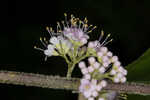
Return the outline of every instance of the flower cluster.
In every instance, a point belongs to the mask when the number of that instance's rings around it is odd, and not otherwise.
[[[98,94],[102,94],[102,88],[106,86],[107,84],[106,80],[109,79],[113,80],[116,83],[120,83],[118,82],[124,83],[126,80],[127,71],[122,67],[120,61],[119,63],[118,58],[117,56],[113,56],[112,52],[108,51],[107,47],[101,46],[100,47],[100,43],[98,41],[88,42],[88,48],[93,48],[94,52],[93,57],[89,57],[88,60],[88,62],[89,66],[86,66],[86,63],[83,61],[81,61],[78,65],[83,75],[83,78],[81,80],[81,84],[79,88],[79,90],[84,96],[86,98],[89,100],[95,100],[93,99],[98,98],[98,100],[105,100],[106,98],[107,97],[102,97]]]
[[[88,33],[93,32],[91,31],[97,27],[95,26],[93,27],[92,25],[88,26],[88,22],[87,18],[83,19],[85,20],[83,21],[78,18],[76,18],[72,15],[71,14],[71,18],[68,22],[67,18],[67,14],[65,12],[65,21],[61,21],[62,25],[58,22],[57,23],[57,29],[56,33],[52,28],[53,27],[46,27],[46,29],[50,35],[50,37],[49,41],[46,41],[45,37],[43,42],[41,37],[40,40],[45,47],[45,49],[42,49],[35,46],[35,50],[36,49],[43,51],[46,56],[46,58],[52,56],[58,56],[67,55],[72,56],[67,53],[73,54],[71,53],[75,52],[75,46],[78,46],[78,48],[86,44],[87,43],[89,38]],[[70,52],[67,51],[71,50],[70,51]]]
[[[63,57],[66,61],[68,65],[67,79],[68,78],[70,78],[73,70],[77,63],[83,75],[79,89],[80,93],[82,93],[86,99],[91,100],[106,100],[106,95],[102,95],[105,93],[101,90],[107,86],[107,80],[109,79],[116,83],[122,83],[126,82],[126,78],[127,72],[121,65],[120,61],[119,61],[117,56],[113,56],[112,52],[108,51],[107,47],[104,45],[106,45],[113,40],[108,40],[110,36],[110,34],[108,34],[106,38],[102,41],[104,35],[104,31],[101,31],[101,33],[99,39],[95,41],[89,41],[88,43],[88,39],[90,38],[88,34],[92,32],[92,31],[97,27],[92,25],[88,25],[88,21],[86,17],[83,21],[78,18],[75,18],[72,14],[70,20],[67,19],[67,14],[63,14],[65,15],[65,21],[60,22],[62,23],[57,22],[57,29],[55,32],[51,27],[47,27],[46,29],[50,35],[48,42],[45,37],[44,39],[40,38],[41,43],[46,47],[43,49],[39,48],[35,46],[35,49],[41,50],[46,56],[46,58],[52,56],[59,56]],[[83,60],[83,59],[88,58],[88,67],[87,65]]]
[[[98,100],[103,100],[105,99],[99,96],[99,91],[100,93],[101,89],[107,85],[107,82],[104,80],[103,80],[98,83],[97,80],[93,79],[91,80],[85,79],[81,79],[81,84],[79,88],[79,90],[82,94],[83,92],[84,97],[87,98],[89,99],[87,100],[94,100],[94,98],[99,97]]]
[[[44,50],[44,54],[47,56],[58,55],[58,52],[56,51],[59,51],[59,53],[63,53],[66,54],[71,47],[72,45],[69,41],[61,36],[57,36],[59,37],[54,37],[50,38],[49,42],[50,40],[50,45],[49,43],[46,50]],[[62,48],[63,51],[61,51]]]

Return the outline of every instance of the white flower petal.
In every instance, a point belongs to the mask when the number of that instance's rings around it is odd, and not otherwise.
[[[90,67],[89,65],[88,70],[90,73],[94,71],[94,69],[91,65]]]
[[[54,52],[48,49],[46,50],[44,50],[44,54],[47,56],[52,56],[53,55],[52,52]]]
[[[115,75],[116,73],[116,72],[113,68],[110,72],[110,75]]]
[[[101,91],[102,87],[100,84],[98,84],[96,89],[97,91]]]
[[[51,37],[50,42],[50,43],[55,44],[53,45],[59,44],[59,39],[58,41],[57,37]]]
[[[84,75],[85,79],[90,80],[91,76],[90,74],[85,74],[85,77]]]
[[[114,66],[120,66],[122,64],[118,61],[116,61],[115,63],[114,61]]]
[[[50,44],[47,46],[48,50],[53,50],[54,48],[54,46]]]
[[[88,69],[87,68],[83,68],[82,70],[81,68],[81,71],[83,75],[88,73]]]
[[[102,58],[103,62],[105,62],[109,61],[109,58],[107,56],[103,56]]]
[[[88,60],[90,64],[96,63],[94,62],[96,61],[94,57],[89,57]]]
[[[93,42],[89,42],[88,44],[88,48],[94,48],[94,43]]]
[[[107,56],[112,57],[113,53],[112,55],[112,52],[108,51],[110,52],[107,52]]]
[[[113,81],[116,83],[119,83],[120,79],[119,81],[119,78],[115,77]]]
[[[93,97],[97,97],[98,96],[98,92],[97,91],[93,91],[92,94]]]
[[[98,57],[102,57],[103,55],[103,53],[101,52],[99,52],[97,53]]]
[[[121,73],[119,73],[115,76],[121,79],[123,76],[123,74]]]
[[[82,94],[86,97],[84,98],[89,98],[92,94],[92,92],[90,91],[86,91]]]
[[[106,87],[107,86],[107,82],[104,80],[103,79],[100,83],[102,87]]]
[[[78,64],[80,69],[82,69],[86,67],[85,62],[82,61]]]
[[[99,71],[102,75],[105,71],[105,68],[104,67],[100,67],[99,70]]]
[[[100,63],[96,62],[93,64],[93,66],[96,70],[97,69],[100,67]]]
[[[107,47],[101,47],[100,50],[101,52],[106,53],[107,53],[108,50]]]
[[[93,97],[89,97],[88,100],[94,100],[94,98]]]
[[[125,83],[126,81],[126,77],[122,77],[124,78],[121,78],[121,83]]]
[[[114,62],[118,61],[118,57],[117,56],[113,56],[111,59],[113,63]]]
[[[86,38],[82,38],[80,41],[82,44],[83,45],[87,43],[87,39]]]
[[[101,97],[99,98],[97,99],[99,100],[103,100],[105,99]]]

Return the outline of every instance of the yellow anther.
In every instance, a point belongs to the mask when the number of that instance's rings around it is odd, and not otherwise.
[[[112,42],[114,40],[112,39],[109,41]]]
[[[62,32],[60,29],[58,32]]]
[[[85,17],[85,20],[87,20],[87,17]]]
[[[82,23],[81,19],[80,21],[79,19],[79,23]]]
[[[86,17],[85,16],[84,22],[87,23],[88,23],[88,21]]]
[[[53,31],[52,27],[50,27],[50,31]]]
[[[46,41],[46,38],[44,36],[44,41]]]
[[[65,14],[64,12],[64,16],[67,16],[66,12]]]
[[[112,34],[108,34],[108,37],[112,36],[110,35]]]
[[[77,21],[79,21],[79,18],[76,18]]]
[[[72,13],[71,16],[72,19],[74,17]]]
[[[46,30],[49,30],[49,27],[46,27]]]
[[[88,27],[88,24],[84,24],[85,27]]]
[[[91,30],[89,31],[87,32],[89,33],[93,31]]]
[[[37,48],[35,45],[34,48]]]
[[[94,29],[98,27],[96,26],[93,27]]]
[[[64,25],[64,21],[60,21],[63,23]]]
[[[104,35],[104,31],[102,29],[101,31],[101,35],[103,36]]]
[[[42,37],[40,37],[40,40],[42,40]]]

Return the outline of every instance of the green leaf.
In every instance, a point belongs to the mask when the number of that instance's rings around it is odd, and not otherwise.
[[[126,67],[128,71],[128,73],[127,77],[128,81],[150,81],[150,50],[149,48],[146,52],[135,61],[127,66]]]
[[[127,100],[150,100],[150,96],[137,95],[134,94],[133,96],[133,94],[131,95],[132,94],[128,95]]]

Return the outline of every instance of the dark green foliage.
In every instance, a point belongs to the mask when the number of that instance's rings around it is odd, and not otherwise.
[[[135,61],[127,66],[128,73],[127,77],[129,82],[130,81],[149,81],[150,79],[150,50],[149,48],[146,52]]]

